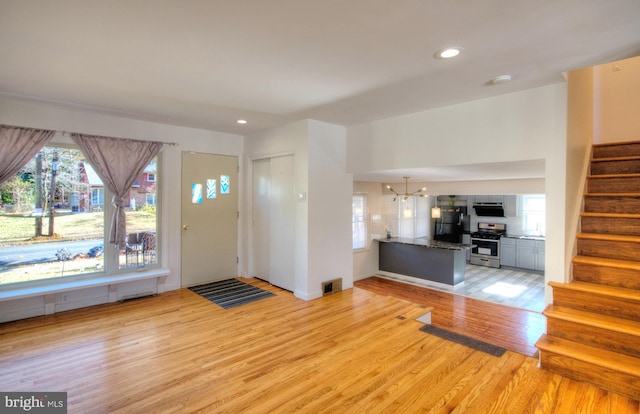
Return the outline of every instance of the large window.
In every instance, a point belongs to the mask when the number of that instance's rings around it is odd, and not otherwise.
[[[353,249],[363,249],[367,247],[367,226],[366,195],[353,195],[352,212],[352,245]]]
[[[522,199],[523,203],[523,226],[524,234],[528,234],[545,235],[545,195],[524,195]]]
[[[399,226],[398,233],[398,237],[417,238],[428,236],[429,232],[430,211],[428,198],[416,197],[410,197],[404,201],[397,201],[398,209],[398,220]]]
[[[127,221],[128,242],[126,248],[120,251],[112,244],[107,243],[113,208],[108,201],[112,197],[79,149],[59,146],[46,146],[10,180],[0,185],[0,284],[4,284],[91,274],[117,273],[122,270],[157,264],[157,222],[155,185],[130,191],[130,196],[125,202]],[[144,200],[153,200],[154,204],[134,211],[130,205],[138,195]]]

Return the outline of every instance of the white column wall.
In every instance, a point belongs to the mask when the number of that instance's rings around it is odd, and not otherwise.
[[[294,180],[296,192],[306,194],[308,190],[308,121],[304,120],[290,124],[249,135],[245,139],[245,176],[251,178],[252,174],[250,170],[253,159],[268,158],[285,154],[293,154],[294,160]],[[295,221],[295,248],[294,253],[281,260],[290,260],[294,262],[295,282],[294,294],[299,297],[306,298],[308,289],[308,200],[297,202],[296,209],[296,215],[291,219]],[[246,198],[244,207],[240,210],[245,222],[250,223],[253,216],[251,188],[253,184],[249,180],[245,189]],[[251,253],[249,242],[241,255],[241,264],[246,270]],[[243,235],[244,240],[251,240],[251,226],[247,226]]]
[[[309,190],[308,195],[309,251],[308,300],[322,296],[321,285],[323,281],[339,278],[343,279],[342,286],[344,290],[353,287],[353,262],[351,225],[353,185],[353,175],[345,173],[346,163],[346,127],[310,120],[309,125]]]

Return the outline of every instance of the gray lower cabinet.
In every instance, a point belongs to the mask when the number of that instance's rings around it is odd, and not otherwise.
[[[501,266],[516,267],[516,245],[517,239],[512,238],[502,237],[500,245],[500,262]]]
[[[535,270],[541,271],[545,272],[545,242],[543,241],[536,241],[536,253]]]
[[[518,239],[516,245],[517,245],[516,260],[516,267],[533,270],[544,271],[545,255],[545,242],[540,240],[536,240]]]

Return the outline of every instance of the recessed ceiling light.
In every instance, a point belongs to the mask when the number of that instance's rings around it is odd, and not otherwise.
[[[241,124],[247,124],[247,121],[243,119],[240,119],[236,121],[238,122],[236,123]]]
[[[439,59],[447,59],[455,57],[459,55],[464,52],[465,49],[462,47],[451,47],[447,48],[444,48],[439,50],[434,54],[434,58]]]
[[[496,84],[505,83],[511,81],[512,78],[511,75],[501,75],[492,79],[490,82],[495,85]]]

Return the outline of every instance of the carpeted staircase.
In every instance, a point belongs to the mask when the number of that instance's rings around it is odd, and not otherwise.
[[[540,338],[536,345],[540,352],[540,363],[543,368],[573,379],[590,383],[607,390],[640,400],[640,142],[627,142],[615,144],[594,145],[584,201],[584,211],[581,215],[581,232],[577,236],[577,255],[573,260],[572,272],[573,280],[569,283],[549,282],[553,289],[553,303],[543,312],[547,319],[547,333]]]

